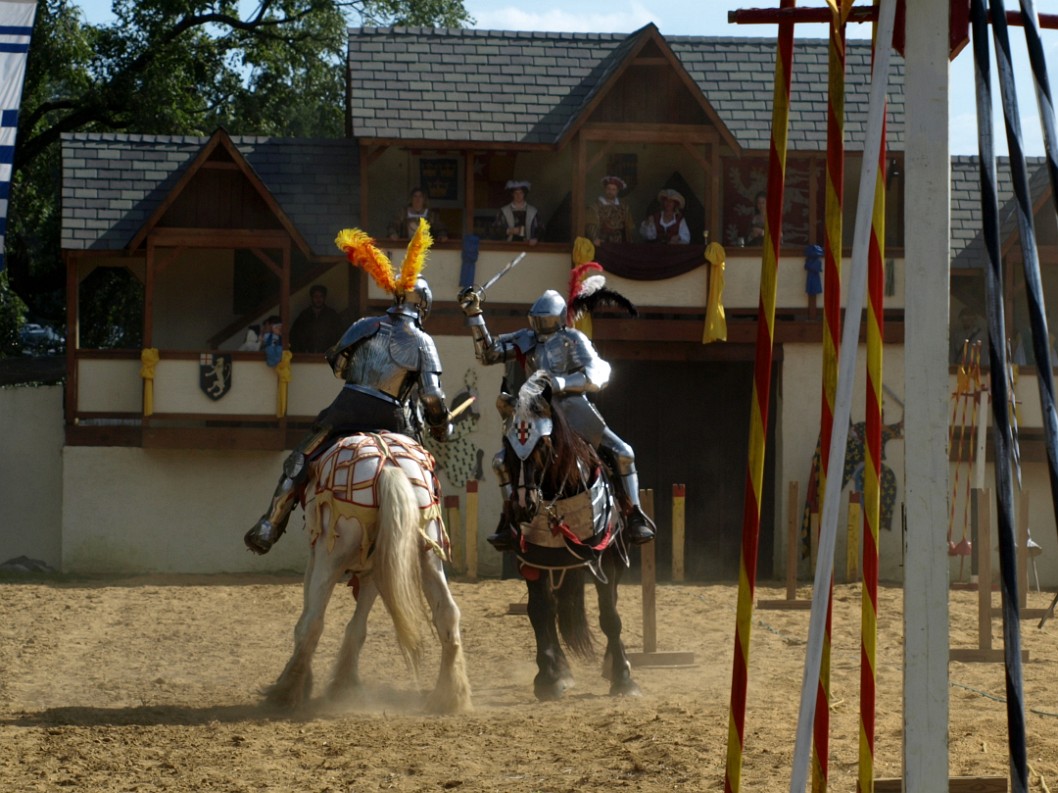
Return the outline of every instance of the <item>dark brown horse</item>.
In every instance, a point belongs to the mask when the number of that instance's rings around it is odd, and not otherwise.
[[[552,404],[551,380],[545,371],[537,371],[521,388],[517,397],[501,394],[499,406],[508,428],[504,436],[505,459],[514,493],[503,507],[508,523],[519,528],[517,558],[528,587],[528,613],[536,637],[538,673],[533,683],[538,700],[559,699],[574,681],[562,644],[574,655],[589,659],[595,653],[585,611],[584,578],[588,571],[594,576],[600,615],[600,626],[607,639],[603,676],[611,681],[611,695],[638,695],[639,689],[633,678],[621,636],[622,624],[617,608],[618,584],[628,562],[620,514],[607,468],[591,445],[570,429],[561,412],[561,396]]]

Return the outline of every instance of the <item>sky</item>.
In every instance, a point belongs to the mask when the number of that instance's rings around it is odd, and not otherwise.
[[[464,0],[465,6],[480,29],[617,33],[634,31],[652,21],[665,35],[746,36],[775,38],[775,25],[741,26],[727,23],[728,12],[740,8],[778,7],[778,0],[538,0],[516,3],[509,0]],[[951,66],[950,137],[951,154],[977,154],[976,117],[971,48],[967,46]],[[1045,153],[1033,83],[1021,28],[1010,27],[1010,33],[1024,146],[1027,154],[1039,156]],[[1058,95],[1058,30],[1044,30],[1042,34],[1052,89]],[[110,19],[110,0],[83,0],[80,4],[89,22],[104,22]],[[1006,154],[998,86],[994,89],[997,154]],[[825,25],[804,25],[797,28],[797,37],[825,39],[828,32]],[[1058,13],[1058,0],[1036,0],[1038,13]],[[849,37],[865,38],[870,36],[870,25],[850,25]],[[800,0],[798,6],[825,6],[824,0]],[[1017,0],[1007,0],[1008,11],[1018,8]]]

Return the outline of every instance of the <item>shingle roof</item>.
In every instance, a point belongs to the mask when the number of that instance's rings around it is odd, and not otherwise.
[[[126,246],[164,199],[210,138],[202,137],[79,133],[63,135],[62,248],[75,250],[118,249]],[[335,230],[356,223],[359,209],[358,146],[351,140],[283,139],[233,136],[232,141],[316,254],[332,254]]]
[[[951,175],[951,259],[953,268],[983,268],[988,262],[983,236],[978,156],[957,156],[952,158]],[[1009,158],[998,158],[996,167],[997,193],[1000,221],[1000,244],[1018,233],[1017,204],[1014,194]],[[1028,172],[1030,193],[1035,202],[1051,191],[1045,157],[1026,157],[1026,164]]]
[[[397,27],[352,29],[349,36],[350,98],[353,136],[405,140],[497,142],[553,145],[576,118],[639,34],[584,34]],[[741,145],[749,150],[769,148],[775,41],[765,38],[664,36],[667,43]],[[795,47],[790,119],[792,146],[798,150],[825,151],[826,128],[827,40],[798,40]],[[847,50],[846,145],[851,150],[860,150],[868,115],[870,42],[849,41]],[[890,78],[888,134],[890,149],[903,150],[903,60],[894,56]]]

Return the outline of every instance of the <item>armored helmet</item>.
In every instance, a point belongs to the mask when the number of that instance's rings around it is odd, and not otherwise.
[[[530,325],[537,334],[545,336],[552,334],[565,325],[567,310],[566,300],[556,291],[547,289],[532,305],[528,314]]]
[[[399,292],[394,295],[394,308],[404,315],[416,317],[420,323],[424,323],[432,308],[432,292],[426,279],[420,275],[416,279],[414,286],[410,289],[403,292]]]

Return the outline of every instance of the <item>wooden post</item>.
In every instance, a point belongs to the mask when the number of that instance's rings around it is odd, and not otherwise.
[[[975,488],[973,492],[974,504],[973,516],[977,527],[978,575],[978,593],[979,650],[992,650],[991,612],[992,575],[991,560],[991,523],[992,509],[987,490]]]
[[[799,484],[797,480],[792,480],[788,486],[788,508],[786,562],[786,596],[788,600],[796,599],[799,534]]]
[[[655,550],[656,542],[648,542],[640,546],[643,628],[643,652],[627,652],[628,659],[633,666],[670,666],[688,665],[694,663],[694,654],[690,652],[657,652],[656,593],[656,559]],[[650,489],[640,490],[640,499],[643,511],[654,520],[654,491]]]
[[[758,600],[757,609],[810,609],[812,600],[798,600],[796,596],[798,556],[800,545],[799,483],[795,480],[791,480],[788,485],[787,529],[786,546],[786,595],[784,599],[772,600]]]
[[[643,625],[643,645],[644,653],[655,653],[657,649],[656,610],[656,575],[655,542],[649,542],[640,546],[641,556],[641,574]],[[640,490],[640,501],[647,515],[652,519],[654,515],[653,489]]]
[[[673,583],[682,583],[685,579],[685,506],[686,484],[674,484],[672,491],[672,577]]]
[[[860,493],[853,491],[849,495],[847,526],[846,580],[846,582],[855,582],[859,580],[860,545],[860,532],[862,523],[861,498]]]
[[[454,572],[459,573],[465,572],[466,550],[462,521],[459,510],[459,496],[444,496],[444,506],[447,518],[447,524],[449,528],[449,537],[451,544],[451,565]]]
[[[1018,605],[1020,610],[1024,613],[1027,607],[1028,575],[1028,565],[1029,561],[1028,550],[1029,526],[1029,492],[1024,490],[1020,493],[1017,521],[1017,565]]]
[[[478,482],[474,480],[467,480],[466,487],[465,545],[466,575],[472,580],[476,580],[478,575]]]

